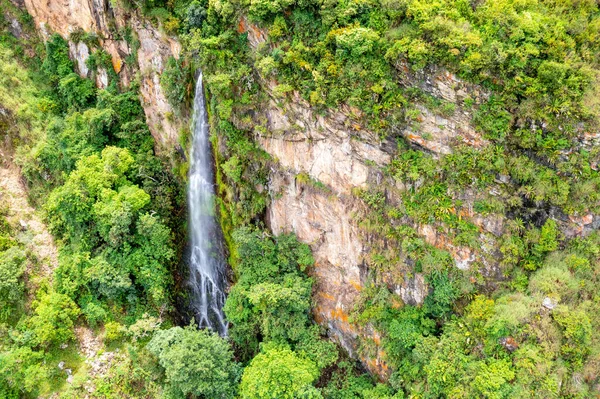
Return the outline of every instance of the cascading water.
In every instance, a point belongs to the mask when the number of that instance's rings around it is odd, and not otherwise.
[[[190,219],[190,280],[192,295],[192,307],[195,313],[200,328],[209,328],[223,336],[227,334],[227,323],[224,316],[223,309],[226,297],[224,292],[227,283],[226,276],[226,264],[223,253],[220,227],[216,221],[215,214],[212,155],[209,139],[209,128],[202,83],[202,76],[200,72],[195,89],[192,126],[193,138],[190,161],[188,199]]]

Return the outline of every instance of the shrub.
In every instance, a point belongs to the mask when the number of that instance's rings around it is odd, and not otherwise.
[[[44,346],[58,345],[75,338],[73,330],[75,320],[80,313],[80,310],[74,302],[66,295],[54,292],[50,292],[34,303],[34,314],[29,321],[29,323],[39,343]]]
[[[26,258],[24,251],[16,246],[14,246],[0,253],[0,320],[6,320],[14,310],[15,305],[21,300],[24,292],[24,283],[22,279],[25,272]]]
[[[181,108],[184,104],[187,96],[188,85],[190,84],[190,73],[188,68],[184,63],[183,58],[177,59],[172,56],[168,59],[160,79],[161,87],[164,89],[166,97],[170,104],[176,112],[181,112]]]
[[[314,399],[321,398],[320,393],[312,386],[312,382],[319,376],[318,369],[314,363],[307,359],[302,358],[288,348],[265,344],[260,352],[250,363],[244,371],[240,387],[240,398],[245,399],[263,399],[278,398],[282,399],[309,398]]]
[[[197,0],[193,0],[188,6],[186,16],[186,21],[190,29],[191,28],[201,28],[203,23],[207,16],[207,12],[204,6]]]
[[[159,363],[165,370],[167,389],[179,396],[191,395],[208,398],[232,399],[236,397],[237,384],[240,374],[240,368],[233,360],[233,354],[227,342],[215,334],[204,330],[198,330],[193,325],[185,328],[175,327],[168,330],[157,331],[147,346],[148,350],[158,358]]]
[[[561,348],[562,355],[575,367],[579,367],[590,352],[590,345],[592,337],[592,325],[588,316],[584,310],[576,309],[571,309],[566,306],[560,306],[552,312],[554,320],[558,323],[562,330],[563,334],[563,338]]]

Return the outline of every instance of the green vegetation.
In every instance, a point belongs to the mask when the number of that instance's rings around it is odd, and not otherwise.
[[[265,345],[260,353],[253,359],[245,370],[240,387],[240,397],[244,399],[281,398],[285,399],[304,398],[322,398],[318,390],[310,384],[319,376],[318,368],[310,360],[301,358],[287,348],[278,348],[272,345]]]
[[[216,132],[222,221],[229,239],[237,279],[226,308],[232,313],[232,338],[243,358],[267,359],[255,337],[270,339],[298,353],[297,322],[304,298],[303,289],[278,268],[276,278],[254,274],[253,270],[268,270],[258,262],[276,251],[279,238],[267,247],[252,245],[261,251],[248,253],[248,238],[240,245],[241,232],[235,227],[262,219],[260,188],[264,187],[265,167],[278,167],[254,145],[255,133],[266,133],[267,122],[259,112],[273,99],[284,105],[299,96],[321,115],[349,104],[351,122],[375,132],[384,140],[398,143],[390,164],[383,168],[383,184],[354,192],[368,207],[359,224],[369,241],[369,280],[352,318],[365,329],[375,328],[383,337],[380,345],[363,338],[359,352],[371,357],[379,345],[391,372],[388,384],[376,386],[342,360],[318,382],[323,397],[501,398],[514,397],[590,397],[597,383],[598,340],[592,332],[599,327],[595,312],[597,296],[584,294],[584,287],[595,286],[597,236],[589,236],[584,243],[563,234],[564,220],[598,212],[598,148],[580,145],[584,132],[597,130],[598,41],[593,38],[600,16],[594,2],[500,1],[255,1],[227,0],[203,3],[195,2],[187,8],[191,16],[198,9],[198,23],[174,7],[189,60],[202,68],[211,104],[211,124]],[[418,130],[419,105],[447,119],[462,111],[471,112],[474,129],[487,141],[481,148],[452,144],[452,154],[434,156],[412,146],[400,134],[406,125]],[[479,85],[477,94],[469,92],[461,105],[429,95],[415,80],[443,69],[449,70],[465,81]],[[417,274],[422,275],[429,293],[421,306],[405,306],[390,286]],[[466,270],[458,269],[449,247],[483,255]],[[482,231],[480,216],[504,220],[498,236]],[[422,226],[443,238],[446,248],[429,244],[423,237]],[[306,174],[299,173],[295,182],[328,191]],[[586,266],[586,279],[563,259]],[[274,346],[269,345],[272,361],[277,362]],[[273,391],[264,380],[265,397]],[[286,303],[283,317],[277,305]]]
[[[228,296],[225,307],[226,318],[232,323],[229,334],[240,355],[245,360],[251,359],[261,348],[261,354],[269,343],[290,347],[315,367],[319,369],[329,366],[337,360],[337,350],[332,343],[321,340],[319,328],[313,324],[310,317],[312,281],[305,273],[314,262],[308,246],[300,244],[293,235],[280,235],[274,239],[262,232],[244,229],[234,231],[233,237],[240,261],[237,266],[238,278]],[[259,349],[260,341],[266,343]]]
[[[228,344],[216,334],[198,330],[194,325],[184,329],[177,327],[156,332],[148,345],[149,351],[158,357],[160,365],[165,368],[166,380],[171,397],[179,397],[184,398],[189,396],[209,398],[235,398],[240,371],[240,366],[233,362],[233,354]]]
[[[32,201],[41,210],[58,246],[58,267],[48,276],[39,275],[38,259],[23,244],[29,238],[0,215],[0,272],[4,277],[0,289],[0,397],[36,397],[60,390],[64,397],[81,397],[87,372],[78,349],[76,326],[86,326],[118,347],[128,349],[112,366],[118,374],[128,369],[120,393],[111,388],[107,395],[102,380],[96,381],[97,397],[121,397],[128,388],[139,398],[138,386],[146,386],[149,392],[159,392],[152,382],[156,375],[139,372],[145,361],[160,373],[159,365],[145,348],[146,338],[161,322],[156,318],[174,311],[173,297],[177,255],[180,250],[173,242],[181,224],[176,210],[181,209],[181,189],[164,162],[154,154],[154,142],[146,125],[135,85],[122,92],[114,85],[107,90],[97,90],[92,82],[74,73],[66,41],[57,35],[51,35],[43,50],[38,50],[43,62],[13,57],[9,40],[0,42],[0,63],[5,83],[0,91],[4,113],[16,121],[12,129],[3,130],[3,143],[11,144],[2,150],[14,154],[29,187]],[[60,363],[72,373],[73,381],[65,388],[66,372],[56,367]]]
[[[164,89],[167,99],[173,108],[177,111],[185,108],[185,104],[190,102],[188,100],[191,94],[191,74],[188,67],[184,66],[183,59],[178,60],[171,56],[168,60],[160,79],[161,87]]]
[[[173,327],[174,296],[179,277],[182,189],[157,155],[139,102],[135,80],[129,88],[120,88],[109,55],[97,47],[98,38],[77,30],[70,36],[95,48],[87,63],[93,74],[103,67],[110,77],[105,91],[75,73],[65,40],[52,34],[44,48],[29,37],[19,40],[7,33],[0,35],[0,105],[9,112],[0,118],[4,138],[27,180],[32,201],[41,211],[59,247],[59,262],[51,277],[29,284],[36,257],[27,251],[17,230],[0,217],[0,397],[34,397],[58,391],[63,398],[83,397],[88,379],[97,387],[90,397],[386,399],[489,398],[590,398],[598,394],[600,367],[600,235],[588,226],[584,235],[564,229],[565,224],[600,212],[599,150],[581,139],[598,130],[599,10],[594,1],[336,0],[114,0],[112,6],[139,11],[168,35],[178,35],[185,48],[181,59],[169,58],[160,82],[177,118],[189,114],[192,70],[203,68],[216,163],[219,214],[235,279],[224,308],[231,327],[227,339],[190,327]],[[360,331],[376,331],[382,340],[358,337],[357,355],[365,360],[379,354],[389,372],[379,384],[332,343],[311,317],[314,261],[308,247],[291,234],[273,236],[264,229],[266,205],[279,193],[270,193],[270,173],[279,166],[255,141],[256,135],[266,133],[270,122],[261,110],[301,99],[317,114],[326,116],[330,110],[348,110],[348,128],[369,129],[394,148],[388,166],[367,165],[382,176],[381,183],[352,192],[365,209],[355,215],[371,251],[365,255],[366,283],[351,315]],[[438,117],[471,116],[473,127],[484,143],[478,148],[453,142],[451,154],[432,154],[418,148],[402,135],[406,126],[418,131],[422,106]],[[94,375],[78,353],[76,327],[90,328],[115,356],[104,374]],[[477,89],[468,89],[462,103],[436,98],[419,78],[447,70]],[[416,306],[403,302],[396,287],[416,277],[424,280],[426,298]],[[333,189],[300,171],[294,183],[327,197]],[[134,65],[139,42],[130,29],[114,33],[132,45],[127,63]],[[65,386],[65,374],[55,367],[61,360],[74,370],[73,382]],[[477,255],[468,267],[457,268],[458,252]],[[19,11],[3,0],[0,15]],[[32,30],[30,17],[19,14],[19,22]],[[425,229],[444,243],[425,239]],[[0,27],[7,30],[10,22],[0,18]]]

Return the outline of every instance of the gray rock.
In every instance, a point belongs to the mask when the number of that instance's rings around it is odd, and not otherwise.
[[[545,297],[542,303],[542,306],[547,309],[552,310],[556,307],[558,303],[556,301],[549,297]]]
[[[22,32],[22,28],[20,24],[17,19],[12,19],[8,28],[9,32],[17,39],[21,38]]]

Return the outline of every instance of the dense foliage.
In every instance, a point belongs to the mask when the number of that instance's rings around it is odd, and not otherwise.
[[[240,367],[232,361],[233,355],[228,344],[215,334],[202,330],[198,330],[194,325],[184,329],[177,327],[156,332],[148,345],[148,350],[158,357],[160,365],[165,368],[166,382],[173,398],[187,398],[190,394],[196,397],[221,399],[235,398],[240,371]]]
[[[75,327],[84,325],[104,332],[107,341],[113,340],[130,346],[131,355],[122,359],[122,367],[133,367],[131,356],[153,359],[138,343],[137,333],[147,320],[153,320],[151,331],[160,325],[164,314],[172,311],[173,280],[176,256],[180,249],[175,245],[173,229],[180,225],[175,209],[180,209],[180,189],[165,163],[154,154],[154,142],[146,125],[134,84],[127,90],[120,90],[114,85],[107,90],[97,90],[92,81],[80,77],[74,72],[66,41],[57,35],[52,35],[39,55],[45,55],[41,63],[22,55],[16,60],[3,42],[0,51],[0,64],[4,72],[2,79],[10,83],[2,86],[3,114],[17,121],[13,129],[3,130],[3,143],[11,143],[2,151],[13,152],[29,186],[33,201],[42,211],[59,248],[58,266],[53,272],[48,264],[40,265],[19,225],[0,217],[0,273],[4,276],[0,285],[1,322],[0,331],[0,397],[31,397],[57,390],[64,384],[67,375],[55,366],[61,362],[69,369],[82,367],[75,340],[80,340]],[[127,380],[151,386],[151,379],[134,374]],[[65,392],[65,397],[80,397],[76,390],[83,387],[75,383],[73,393]],[[19,62],[28,63],[30,70],[24,70]],[[142,342],[149,333],[141,333]]]
[[[139,11],[168,35],[178,35],[184,46],[184,57],[169,59],[160,82],[178,118],[188,114],[192,70],[199,66],[204,72],[215,153],[220,217],[235,277],[225,308],[231,331],[226,339],[189,327],[172,327],[167,314],[172,310],[175,266],[180,252],[173,237],[179,227],[180,189],[167,167],[157,156],[133,85],[120,89],[107,53],[97,48],[87,61],[91,69],[102,67],[110,71],[110,85],[103,91],[75,73],[65,40],[52,34],[43,49],[33,40],[0,35],[0,104],[15,115],[14,121],[0,117],[0,125],[29,185],[32,201],[40,207],[60,248],[59,263],[50,280],[28,284],[36,258],[27,251],[21,236],[0,212],[0,397],[32,397],[58,390],[65,399],[86,396],[86,379],[94,379],[96,397],[393,399],[398,398],[589,398],[598,394],[600,367],[599,306],[600,234],[574,238],[563,233],[560,222],[600,212],[599,146],[581,144],[598,128],[599,4],[590,0],[435,0],[118,0],[111,5]],[[269,192],[269,172],[279,166],[253,140],[269,126],[260,110],[300,99],[323,116],[333,109],[349,109],[352,126],[372,131],[395,149],[390,164],[378,170],[383,183],[352,192],[367,209],[355,215],[370,245],[367,282],[352,315],[352,322],[365,330],[378,332],[382,341],[362,338],[356,354],[366,359],[378,350],[389,370],[385,383],[378,384],[338,350],[311,318],[314,261],[308,247],[289,234],[273,236],[263,229],[265,206],[279,194]],[[406,129],[418,130],[424,108],[440,118],[466,113],[485,143],[480,149],[454,143],[449,154],[431,154],[402,137]],[[89,377],[75,349],[76,326],[90,328],[120,350],[104,375]],[[456,104],[430,95],[415,80],[447,70],[484,92]],[[428,243],[419,230],[426,225],[453,247],[477,251],[496,246],[493,274],[480,263],[461,271],[448,250]],[[390,286],[391,282],[422,275],[428,293],[421,306],[406,305]],[[485,241],[473,214],[503,220],[502,233]],[[68,387],[54,365],[63,360],[81,372]],[[327,192],[328,186],[301,173],[296,179]],[[139,44],[131,32],[118,32],[131,43],[133,61]],[[98,40],[79,31],[72,34],[93,46]],[[35,46],[40,58],[29,56],[23,46]],[[16,14],[14,7],[3,1],[1,9]],[[31,18],[21,15],[18,20],[27,26]]]
[[[255,134],[279,134],[267,131],[268,122],[254,111],[278,103],[297,102],[298,95],[320,113],[349,106],[352,125],[376,131],[383,141],[398,143],[391,163],[382,169],[383,183],[355,193],[368,208],[359,222],[370,244],[369,279],[352,319],[366,329],[375,328],[384,336],[380,345],[365,338],[359,350],[367,357],[382,348],[391,373],[388,386],[376,386],[340,364],[320,393],[327,397],[499,398],[516,397],[591,397],[598,381],[597,296],[583,287],[596,287],[597,235],[578,240],[565,237],[560,222],[598,211],[598,148],[582,145],[588,132],[597,130],[598,43],[595,38],[600,18],[597,3],[590,1],[352,1],[301,1],[222,0],[202,3],[201,23],[190,23],[175,6],[173,16],[181,19],[179,29],[190,59],[202,67],[212,105],[211,122],[218,132],[222,211],[225,228],[261,218],[262,208],[245,203],[257,204],[266,167],[277,168],[254,145]],[[276,303],[261,310],[255,304],[269,294],[273,283],[247,287],[244,271],[258,256],[234,245],[240,287],[234,289],[228,305],[249,310],[245,318],[234,322],[232,338],[236,340],[244,325],[244,349],[255,347],[249,331],[294,345],[294,324],[287,324],[286,338],[270,335],[278,329],[268,323]],[[473,127],[487,141],[481,149],[453,143],[452,153],[431,155],[401,137],[406,128],[418,131],[423,109],[447,119],[461,112],[472,116]],[[466,98],[458,104],[434,97],[415,81],[448,70],[486,95]],[[474,252],[498,248],[486,261],[499,263],[494,274],[478,262],[468,270],[458,270],[451,252],[427,243],[418,228],[426,225],[455,248],[466,248]],[[423,277],[429,292],[422,306],[408,306],[390,289],[390,276],[410,278],[416,273]],[[507,223],[500,236],[483,239],[473,214]],[[258,311],[265,322],[245,323]],[[289,294],[301,295],[300,287],[289,283]],[[278,303],[285,303],[286,296],[278,296]],[[245,308],[239,291],[245,291]],[[328,188],[315,181],[315,187]]]

